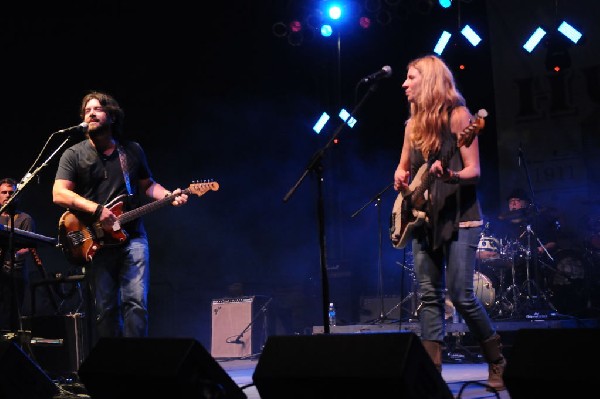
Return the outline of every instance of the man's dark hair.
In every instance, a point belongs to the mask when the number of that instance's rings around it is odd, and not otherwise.
[[[80,111],[80,116],[83,120],[85,116],[85,108],[87,103],[92,99],[97,99],[102,106],[114,122],[112,126],[113,136],[120,139],[123,135],[124,121],[124,112],[115,99],[109,94],[97,91],[91,91],[82,99]]]

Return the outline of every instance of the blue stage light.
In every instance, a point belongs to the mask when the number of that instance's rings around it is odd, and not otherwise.
[[[569,39],[575,44],[581,39],[582,35],[582,33],[581,33],[572,26],[565,21],[562,21],[562,22],[557,29],[557,30]]]
[[[341,119],[351,128],[356,124],[357,120],[350,115],[347,110],[346,110],[342,108],[338,114]]]
[[[330,118],[328,114],[325,112],[323,112],[323,113],[319,119],[313,127],[313,130],[318,134],[319,134],[327,122]]]
[[[523,47],[527,52],[531,53],[533,50],[539,43],[546,34],[546,31],[540,27],[538,27],[523,46]]]
[[[443,31],[435,46],[433,51],[437,54],[441,56],[441,55],[450,39],[452,35],[448,32],[447,31]]]
[[[342,10],[340,6],[336,4],[337,5],[332,5],[328,7],[327,14],[330,18],[334,20],[338,20],[341,18],[342,14]]]
[[[322,36],[325,37],[329,37],[332,35],[333,31],[332,26],[328,24],[324,24],[323,26],[322,24],[320,31]]]
[[[479,44],[482,39],[480,37],[469,25],[465,25],[461,31],[463,35],[473,46],[477,46]]]

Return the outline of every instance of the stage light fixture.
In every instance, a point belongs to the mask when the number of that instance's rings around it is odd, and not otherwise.
[[[354,117],[352,117],[348,111],[343,108],[339,112],[338,116],[351,128],[353,128],[357,121]]]
[[[359,18],[359,26],[364,29],[366,29],[370,28],[371,24],[371,20],[370,18],[366,16],[363,16]]]
[[[342,14],[342,10],[340,6],[336,4],[335,4],[328,7],[327,14],[332,20],[338,20],[341,18]]]
[[[324,24],[323,26],[322,24],[320,31],[322,36],[325,37],[329,37],[332,35],[333,31],[332,26],[328,24]]]
[[[545,30],[540,27],[537,27],[536,29],[523,46],[523,47],[527,52],[531,53],[533,50],[547,33]]]
[[[451,6],[452,2],[452,0],[439,0],[439,3],[442,8],[449,8]]]
[[[583,34],[580,32],[572,26],[565,21],[562,21],[560,25],[558,26],[557,30],[570,40],[576,45],[581,38]]]
[[[288,43],[293,46],[299,46],[303,43],[304,39],[304,36],[301,30],[297,32],[289,32],[288,37]]]
[[[433,51],[440,56],[443,52],[452,35],[448,32],[447,31],[443,31],[438,40],[435,46]]]
[[[330,116],[325,112],[323,112],[323,113],[313,127],[313,129],[318,135],[322,130],[323,128],[330,118]]]
[[[469,25],[465,25],[461,31],[461,32],[466,39],[475,47],[476,46],[480,43],[482,39],[480,37]]]
[[[364,9],[368,12],[376,12],[380,10],[381,8],[381,0],[365,0],[364,3]]]
[[[424,15],[428,15],[431,11],[433,6],[433,0],[417,0],[416,4],[415,5],[415,9],[420,13]]]
[[[287,25],[282,22],[277,22],[273,24],[272,29],[273,34],[277,37],[282,37],[286,36],[288,32],[287,29]]]
[[[351,115],[345,108],[341,108],[338,114],[339,118],[348,126],[353,129],[358,120],[351,116]],[[313,131],[315,131],[318,135],[322,131],[325,126],[330,119],[330,116],[324,111],[318,120],[313,127]]]
[[[291,20],[289,24],[289,28],[291,32],[298,32],[302,31],[303,27],[301,22],[298,20]]]
[[[385,26],[390,24],[392,20],[392,16],[389,11],[385,10],[380,10],[382,11],[378,12],[376,18],[380,25]]]

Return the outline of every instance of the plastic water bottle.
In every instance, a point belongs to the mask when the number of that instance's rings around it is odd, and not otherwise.
[[[336,324],[336,310],[333,302],[332,301],[329,305],[328,315],[329,317],[329,325],[331,326],[335,326]]]

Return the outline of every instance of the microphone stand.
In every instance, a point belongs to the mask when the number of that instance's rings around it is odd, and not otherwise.
[[[378,294],[380,301],[380,311],[379,318],[374,320],[373,323],[382,322],[387,319],[387,315],[384,309],[383,281],[382,262],[382,234],[381,211],[381,196],[394,185],[390,183],[353,214],[350,216],[353,218],[362,212],[369,204],[374,203],[377,209],[378,231]]]
[[[252,319],[248,325],[244,328],[240,334],[239,334],[232,340],[228,338],[225,342],[230,343],[240,344],[244,345],[246,343],[241,340],[243,336],[250,328],[254,324],[260,314],[265,314],[268,306],[273,299],[271,296],[259,310],[255,316]],[[265,322],[263,326],[266,332],[267,327]],[[265,337],[267,336],[265,332]],[[265,319],[266,321],[266,316]]]
[[[346,121],[342,121],[336,129],[328,142],[320,149],[314,153],[301,176],[284,197],[282,201],[287,202],[298,188],[309,172],[314,172],[317,176],[317,204],[320,256],[320,263],[322,290],[322,318],[325,334],[330,334],[330,329],[328,315],[329,301],[329,284],[327,270],[325,236],[325,218],[323,192],[323,170],[322,159],[327,149],[331,147],[339,134],[346,124]],[[371,86],[360,101],[351,112],[349,118],[356,114],[366,100],[377,88],[376,83]]]
[[[10,261],[11,279],[13,282],[13,295],[17,309],[19,332],[24,332],[22,320],[20,313],[20,305],[17,297],[16,286],[14,279],[15,254],[14,241],[14,213],[16,209],[13,203],[15,203],[23,190],[31,180],[34,177],[41,171],[61,148],[66,145],[70,138],[69,135],[61,144],[43,163],[30,173],[29,172],[22,178],[15,191],[8,199],[6,203],[0,207],[0,214],[6,211],[10,213],[11,217],[11,226],[9,230],[9,247]],[[20,338],[21,345],[30,343],[30,339],[24,336]],[[54,132],[49,138],[46,143],[47,144],[52,137],[59,132]],[[35,165],[35,161],[34,164],[30,169],[31,170]],[[41,153],[36,160],[40,157]]]

